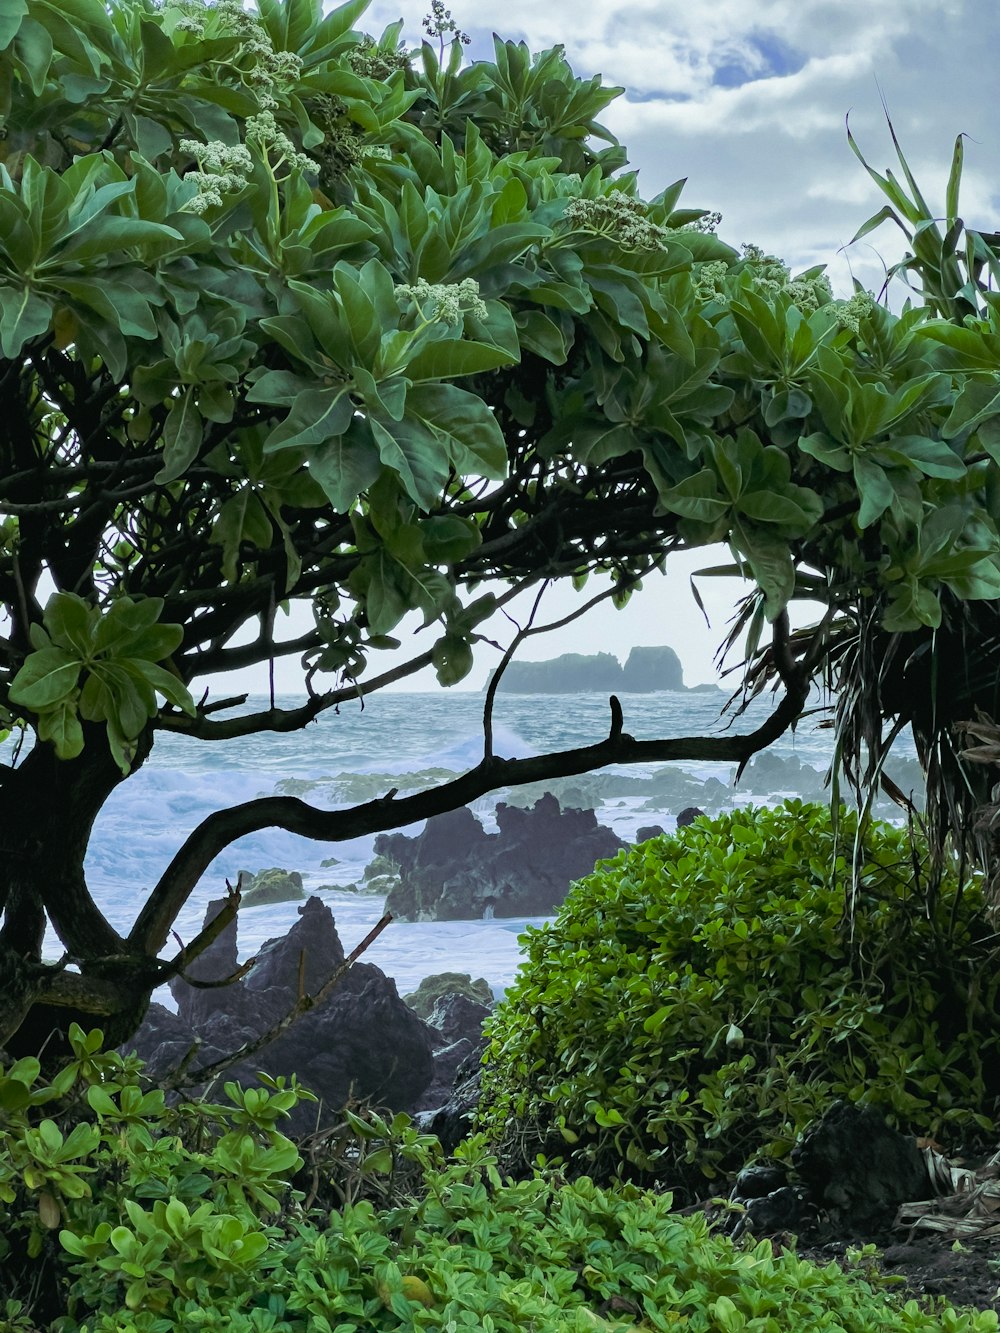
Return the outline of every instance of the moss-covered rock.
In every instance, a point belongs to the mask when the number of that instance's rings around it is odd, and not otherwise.
[[[423,1019],[428,1020],[438,1000],[444,995],[459,994],[490,1007],[494,1000],[492,990],[487,980],[481,977],[473,981],[470,973],[444,972],[424,978],[415,991],[402,997]]]
[[[304,900],[305,894],[301,873],[274,867],[261,870],[254,874],[243,871],[240,876],[243,909],[277,903]]]

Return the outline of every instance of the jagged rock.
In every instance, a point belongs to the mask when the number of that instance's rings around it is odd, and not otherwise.
[[[354,1095],[398,1111],[413,1106],[430,1083],[434,1071],[431,1029],[399,998],[394,981],[375,966],[358,961],[324,1000],[301,1016],[275,1040],[227,1072],[226,1076],[253,1086],[258,1069],[273,1075],[294,1075],[321,1098],[320,1127]],[[233,985],[217,989],[196,989],[177,979],[171,985],[179,1010],[167,1020],[156,1010],[130,1045],[143,1054],[188,1049],[196,1037],[205,1044],[190,1066],[193,1072],[267,1030],[292,1008],[301,991],[314,996],[345,958],[330,908],[313,896],[299,910],[299,919],[285,937],[265,943],[251,972]],[[192,969],[208,979],[231,974],[235,966],[235,930],[229,927]],[[286,1128],[303,1131],[317,1126],[317,1107],[306,1102]],[[209,920],[220,904],[210,905]]]
[[[432,1033],[436,1033],[435,1070],[431,1083],[415,1105],[415,1112],[434,1113],[448,1105],[455,1093],[455,1084],[458,1072],[470,1061],[477,1062],[484,1050],[483,1025],[489,1016],[490,1008],[464,993],[452,992],[439,997],[428,1020]]]
[[[558,800],[546,794],[530,810],[499,803],[496,814],[499,833],[489,835],[468,808],[435,817],[416,838],[397,833],[379,835],[374,844],[375,855],[389,855],[400,867],[400,883],[387,897],[386,908],[397,920],[422,921],[546,915],[563,901],[571,881],[591,872],[596,861],[614,856],[626,845],[608,828],[598,825],[594,810],[560,810]]]
[[[666,646],[654,647],[633,647],[622,671],[622,680],[619,688],[625,692],[681,691],[685,689],[681,662],[674,650]]]
[[[492,990],[487,980],[481,977],[473,981],[470,973],[444,972],[424,978],[415,990],[402,998],[421,1017],[437,1026],[432,1017],[436,1004],[443,998],[453,995],[465,996],[483,1006],[490,1006],[493,1002]]]
[[[301,873],[278,868],[268,868],[253,874],[242,872],[240,876],[242,909],[283,902],[303,900],[305,896]]]
[[[877,1109],[838,1101],[813,1125],[806,1130],[790,1156],[794,1167],[813,1199],[839,1225],[862,1231],[866,1226],[892,1216],[900,1203],[929,1197],[933,1193],[922,1156],[914,1140],[889,1127]]]
[[[437,1109],[420,1112],[414,1117],[421,1128],[437,1136],[446,1153],[450,1153],[470,1132],[473,1120],[481,1098],[482,1048],[474,1048],[458,1067],[454,1079],[454,1087],[446,1102]]]
[[[436,1002],[427,1021],[430,1027],[440,1033],[443,1042],[450,1043],[460,1039],[467,1039],[474,1044],[481,1040],[483,1024],[491,1012],[491,1005],[487,1005],[466,994],[454,992],[441,995]]]

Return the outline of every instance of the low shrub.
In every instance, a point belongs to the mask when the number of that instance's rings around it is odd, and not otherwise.
[[[5,1203],[0,1251],[0,1333],[370,1333],[439,1329],[452,1333],[625,1333],[629,1330],[699,1333],[781,1333],[788,1328],[841,1329],[853,1333],[997,1333],[996,1313],[955,1310],[944,1302],[904,1303],[861,1253],[854,1268],[817,1267],[761,1242],[752,1247],[710,1233],[705,1218],[672,1213],[670,1197],[619,1183],[612,1191],[582,1177],[570,1183],[548,1173],[505,1184],[483,1136],[470,1138],[447,1163],[436,1141],[417,1132],[403,1116],[388,1123],[371,1113],[348,1113],[357,1152],[338,1158],[342,1208],[306,1209],[298,1150],[274,1128],[303,1092],[294,1086],[245,1090],[227,1084],[225,1104],[189,1103],[167,1108],[160,1090],[142,1088],[140,1063],[100,1052],[100,1033],[72,1035],[76,1059],[52,1085],[43,1083],[33,1060],[0,1069],[0,1197]],[[377,1207],[359,1185],[369,1174],[389,1179],[400,1160],[419,1172],[419,1192],[381,1191],[389,1206]]]
[[[829,807],[792,801],[777,809],[742,809],[629,849],[573,886],[554,923],[528,932],[520,974],[490,1021],[480,1125],[498,1146],[503,1164],[523,1171],[539,1152],[564,1159],[567,1170],[605,1180],[620,1176],[698,1188],[698,1179],[737,1169],[759,1149],[782,1157],[803,1127],[837,1098],[877,1105],[902,1129],[945,1138],[992,1128],[1000,1073],[997,977],[980,888],[947,873],[935,895],[926,892],[926,855],[906,831],[873,821],[862,840],[853,912],[847,911],[857,816],[844,811],[835,832]]]

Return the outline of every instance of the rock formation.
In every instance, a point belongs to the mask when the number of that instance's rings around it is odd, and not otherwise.
[[[539,662],[510,662],[501,679],[499,691],[510,693],[552,693],[625,692],[648,693],[662,690],[681,691],[685,689],[680,659],[671,647],[633,647],[624,668],[614,655],[605,652],[593,655],[565,654],[557,658]]]
[[[255,875],[243,870],[240,875],[240,881],[243,909],[281,902],[304,900],[305,896],[301,873],[278,868],[270,868],[258,871]]]
[[[320,1107],[305,1102],[285,1129],[300,1132],[324,1126],[352,1096],[395,1110],[411,1108],[431,1082],[433,1073],[432,1034],[426,1023],[398,997],[395,982],[375,966],[358,961],[322,1003],[304,1014],[275,1040],[226,1072],[225,1077],[253,1086],[259,1069],[273,1076],[294,1074],[323,1100]],[[313,996],[345,959],[330,908],[313,896],[299,910],[299,919],[285,937],[266,942],[248,975],[228,986],[208,989],[194,987],[179,979],[170,984],[179,1008],[177,1014],[155,1004],[130,1045],[146,1060],[153,1078],[172,1071],[197,1040],[203,1044],[191,1063],[191,1074],[263,1033],[293,1007],[301,990]],[[194,980],[219,980],[236,970],[236,931],[234,922],[189,969]],[[205,918],[213,919],[221,904],[213,902]]]
[[[423,832],[415,837],[394,833],[379,835],[374,844],[376,854],[390,858],[399,867],[400,881],[387,897],[386,908],[397,920],[418,921],[549,915],[563,900],[572,881],[592,872],[596,861],[615,856],[625,845],[611,830],[598,824],[593,810],[560,810],[558,801],[551,795],[541,797],[530,810],[500,803],[497,807],[498,834],[488,834],[470,810],[463,808],[429,820]]]

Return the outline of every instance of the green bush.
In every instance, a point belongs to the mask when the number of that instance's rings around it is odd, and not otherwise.
[[[487,1333],[625,1333],[632,1329],[695,1333],[780,1333],[789,1328],[843,1329],[853,1333],[997,1333],[997,1314],[955,1310],[942,1301],[903,1304],[864,1251],[848,1272],[773,1253],[767,1240],[750,1247],[710,1233],[704,1216],[682,1217],[671,1212],[671,1197],[624,1184],[604,1190],[585,1177],[568,1184],[552,1173],[505,1184],[483,1136],[470,1138],[447,1163],[436,1140],[418,1133],[403,1116],[388,1124],[372,1112],[346,1113],[354,1149],[338,1134],[331,1169],[304,1143],[310,1163],[274,1127],[304,1092],[293,1086],[246,1090],[227,1084],[225,1103],[165,1103],[161,1090],[144,1088],[140,1063],[100,1051],[100,1034],[73,1030],[74,1061],[49,1085],[30,1059],[0,1070],[0,1196],[7,1205],[0,1234],[0,1333],[379,1333],[415,1333],[419,1328]],[[341,1208],[307,1207],[326,1168],[337,1173]],[[367,1176],[390,1182],[402,1163],[405,1188],[376,1188],[377,1208],[363,1188]]]
[[[606,1180],[619,1175],[696,1187],[699,1178],[737,1169],[759,1149],[783,1156],[799,1130],[838,1097],[874,1104],[907,1131],[949,1137],[992,1128],[1000,1069],[997,978],[980,889],[947,873],[936,894],[927,894],[925,855],[904,830],[873,822],[863,840],[853,916],[847,910],[857,818],[845,811],[835,832],[828,807],[789,801],[780,809],[743,809],[631,848],[573,886],[553,925],[527,932],[527,957],[490,1024],[480,1124],[494,1139],[504,1165],[521,1169],[539,1153],[562,1156],[568,1171]]]

